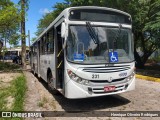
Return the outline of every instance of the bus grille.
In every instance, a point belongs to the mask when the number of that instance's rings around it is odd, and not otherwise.
[[[124,65],[122,66],[111,66],[97,67],[87,67],[83,68],[83,71],[87,72],[98,73],[107,73],[118,72],[128,70],[130,69],[130,65]]]
[[[111,83],[118,82],[122,82],[126,79],[125,78],[122,78],[118,79],[113,79],[112,82],[110,82],[107,80],[89,80],[93,83]]]

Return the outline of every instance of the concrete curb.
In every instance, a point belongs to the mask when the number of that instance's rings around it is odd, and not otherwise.
[[[160,82],[160,78],[158,78],[146,76],[136,74],[136,78],[138,78],[144,80],[152,81],[156,82]]]

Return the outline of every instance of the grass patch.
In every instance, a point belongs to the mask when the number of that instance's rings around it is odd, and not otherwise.
[[[5,62],[1,62],[0,60],[0,71],[12,71],[16,69],[19,69],[20,67],[21,66],[14,64]]]
[[[38,106],[40,107],[44,107],[45,104],[48,103],[48,99],[45,97],[43,97],[41,101],[38,102]]]
[[[14,94],[13,95],[15,99],[14,106],[13,107],[13,111],[23,111],[23,104],[25,97],[25,93],[27,88],[26,84],[26,80],[24,75],[20,75],[22,76],[17,77],[17,79],[13,81],[13,87],[12,91]]]
[[[27,88],[26,83],[26,79],[24,75],[23,74],[19,76],[10,82],[10,86],[6,88],[2,89],[4,88],[0,88],[0,111],[23,111],[23,107],[25,96],[26,90]],[[15,118],[12,120],[18,120],[22,118],[20,118]],[[3,117],[2,120],[4,120]],[[8,106],[9,104],[9,108]]]

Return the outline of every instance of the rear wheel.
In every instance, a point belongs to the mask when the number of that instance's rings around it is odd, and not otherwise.
[[[55,95],[59,93],[58,92],[53,86],[53,85],[52,81],[53,83],[52,75],[51,71],[48,75],[48,79],[47,82],[48,86],[48,90]]]

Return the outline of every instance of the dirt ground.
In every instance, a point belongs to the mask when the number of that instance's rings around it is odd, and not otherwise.
[[[56,96],[51,94],[47,89],[47,87],[46,83],[42,80],[38,79],[30,72],[27,71],[23,73],[26,75],[27,79],[27,83],[28,89],[26,97],[25,106],[25,110],[28,111],[81,111],[80,116],[83,116],[81,117],[54,117],[42,118],[38,118],[38,120],[57,120],[61,119],[68,120],[73,119],[71,120],[77,119],[92,120],[97,119],[102,120],[100,119],[109,120],[159,120],[160,118],[154,117],[155,118],[147,117],[120,117],[122,118],[114,117],[83,117],[86,113],[82,112],[85,111],[160,111],[160,83],[143,80],[137,79],[136,82],[136,89],[133,91],[117,95],[115,95],[100,97],[83,99],[73,100],[67,99],[65,98],[61,95]],[[98,112],[98,114],[103,114],[103,112]],[[91,112],[95,115],[97,113],[95,112]],[[32,119],[28,118],[28,120]]]
[[[0,73],[0,88],[4,87],[2,88],[4,88],[9,86],[11,81],[15,79],[16,77],[20,75],[20,73]]]

